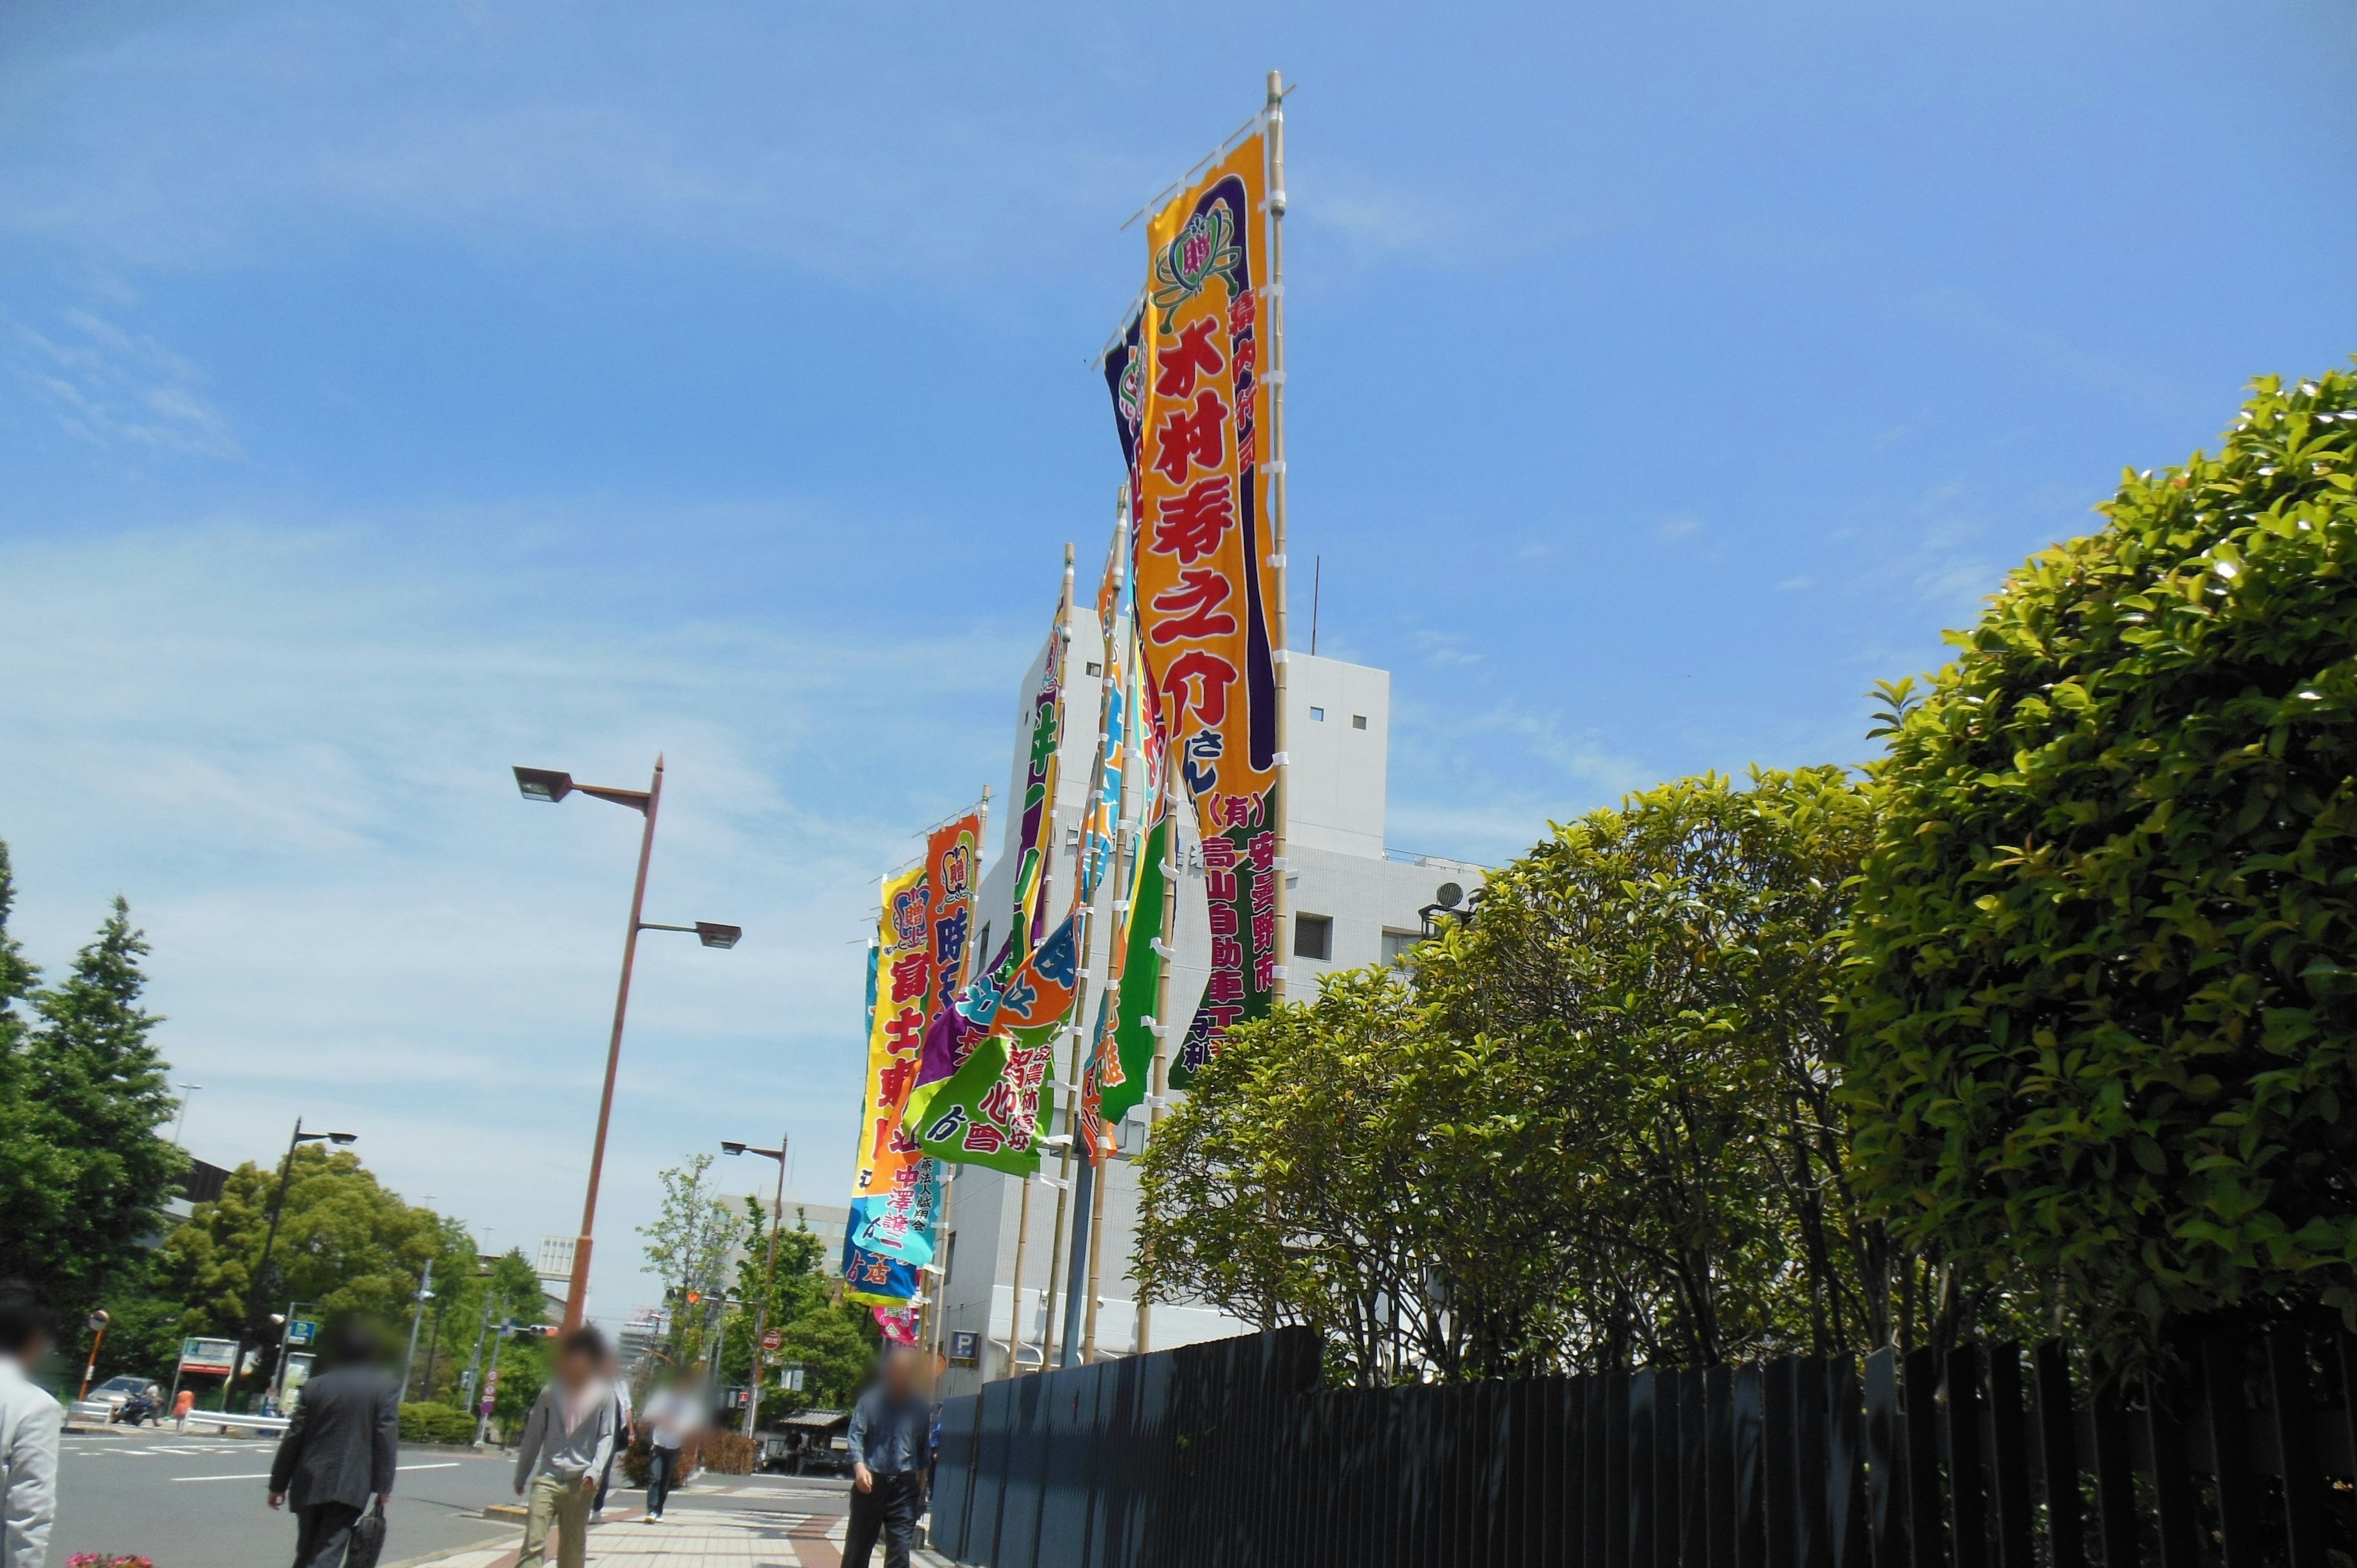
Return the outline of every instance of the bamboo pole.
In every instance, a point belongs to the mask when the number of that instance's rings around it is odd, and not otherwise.
[[[1283,220],[1286,211],[1283,88],[1280,71],[1268,72],[1266,105],[1270,274],[1266,289],[1267,360],[1264,380],[1270,474],[1268,490],[1270,533],[1269,558],[1275,578],[1270,628],[1275,658],[1275,744],[1279,762],[1274,828],[1274,930],[1276,946],[1273,1002],[1281,1005],[1287,997],[1287,961],[1290,955],[1286,822],[1290,804],[1290,771],[1286,763],[1288,671],[1286,596],[1286,478],[1284,412],[1285,376],[1283,259]]]
[[[1020,1373],[1019,1353],[1023,1337],[1021,1288],[1031,1203],[1030,1172],[1022,1176],[1017,1242],[1012,1285],[1013,1297],[1008,1355],[1008,1377]],[[1044,908],[1051,893],[1057,824],[1056,772],[1051,764],[1041,826],[1040,885],[1034,908]],[[1056,661],[1060,693],[1068,656],[1072,588],[1072,546],[1065,545],[1062,590],[1049,656]],[[1060,711],[1058,722],[1058,746],[1062,743],[1062,724]],[[1053,1288],[1053,1250],[1049,1265]],[[1022,871],[1018,858],[1017,875]]]
[[[1086,1296],[1081,1360],[1083,1365],[1095,1361],[1105,1210],[1110,1205],[1111,1139],[1092,1153],[1097,1176],[1088,1257]],[[1121,812],[1115,823],[1115,850],[1111,875],[1115,887],[1126,889],[1132,885],[1132,865],[1137,847],[1134,825],[1137,806],[1136,792],[1127,787],[1131,760],[1142,748],[1132,743],[1145,716],[1142,710],[1126,713],[1121,761],[1124,784]],[[1131,499],[1125,485],[1117,549],[1125,585],[1130,567],[1131,535],[1135,522]],[[1123,627],[1121,669],[1132,693],[1137,690],[1133,661],[1138,655],[1134,618]],[[1125,945],[1129,934],[1126,920],[1114,928],[1114,940]],[[1103,1040],[1092,1041],[1092,1049],[1103,1051]],[[1107,647],[1113,648],[1113,632],[1107,628]],[[1108,943],[1107,963],[1114,961],[1113,947]],[[1115,667],[1109,658],[1105,663],[1108,673]],[[1118,1013],[1113,1021],[1118,1029]]]
[[[1082,820],[1082,839],[1075,859],[1076,953],[1080,970],[1069,1027],[1068,1073],[1059,1081],[1074,1086],[1072,1101],[1065,1115],[1066,1138],[1059,1152],[1059,1185],[1043,1337],[1042,1370],[1046,1370],[1045,1336],[1056,1334],[1058,1288],[1069,1268],[1057,1266],[1067,1255],[1066,1217],[1072,1188],[1074,1150],[1079,1136],[1078,1099],[1082,1075],[1082,1047],[1089,1036],[1086,1021],[1091,959],[1094,936],[1094,905],[1103,888],[1090,886],[1084,872],[1088,828],[1103,785],[1105,746],[1109,727],[1113,669],[1109,629],[1101,626],[1100,683],[1098,725]],[[1071,1334],[1058,1336],[1060,1366]],[[1067,600],[1071,599],[1071,552],[1067,546]],[[1081,1244],[1076,1223],[1071,1245]]]

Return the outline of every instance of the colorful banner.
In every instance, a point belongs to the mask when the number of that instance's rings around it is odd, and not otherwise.
[[[1021,1176],[1039,1170],[1040,1122],[1053,1121],[1053,1090],[1049,1084],[1054,1039],[1071,1011],[1079,981],[1075,915],[1069,913],[998,991],[989,1017],[976,1020],[985,1030],[962,1066],[946,1080],[917,1090],[909,1099],[905,1126],[924,1153],[939,1159],[983,1165]]]
[[[886,885],[886,915],[877,950],[877,983],[883,994],[870,1023],[870,1083],[863,1148],[846,1239],[861,1250],[920,1266],[931,1262],[939,1202],[938,1167],[901,1129],[901,1121],[920,1069],[922,1043],[934,1022],[949,1011],[965,976],[982,835],[980,813],[972,811],[931,832],[921,868]]]
[[[913,1307],[887,1307],[878,1305],[871,1309],[883,1338],[890,1344],[911,1347],[919,1342],[920,1314]]]
[[[1134,600],[1125,590],[1115,604],[1125,711],[1137,715],[1135,741],[1122,753],[1125,765],[1134,757],[1137,766],[1138,821],[1133,830],[1129,877],[1114,902],[1105,979],[1082,1079],[1081,1122],[1084,1150],[1100,1157],[1112,1132],[1148,1090],[1154,1042],[1149,1016],[1157,998],[1161,970],[1160,942],[1168,882],[1162,867],[1168,852],[1168,795],[1163,786],[1166,757],[1149,678],[1134,657]]]
[[[1019,962],[1037,940],[1045,923],[1046,908],[1042,895],[1046,871],[1055,847],[1044,839],[1055,793],[1064,707],[1062,683],[1065,608],[1060,603],[1043,658],[1043,671],[1031,704],[1025,789],[1018,825],[1018,857],[1014,893],[1014,917],[1006,950],[1008,959]]]
[[[921,864],[883,882],[877,937],[870,948],[867,1058],[853,1201],[845,1235],[845,1279],[862,1299],[909,1299],[888,1294],[901,1284],[900,1273],[913,1289],[915,1262],[877,1244],[888,1206],[897,1194],[905,1207],[893,1239],[905,1241],[907,1218],[920,1197],[917,1166],[923,1155],[899,1127],[921,1046],[931,948],[929,869]],[[931,1183],[925,1181],[923,1197],[930,1209]]]
[[[1228,1026],[1269,1010],[1279,958],[1275,910],[1275,834],[1279,813],[1273,614],[1279,576],[1269,552],[1266,470],[1261,462],[1258,412],[1262,284],[1267,277],[1265,141],[1256,132],[1154,216],[1148,232],[1151,270],[1145,321],[1107,357],[1106,372],[1126,447],[1133,417],[1138,518],[1133,550],[1141,649],[1159,693],[1159,716],[1196,811],[1202,843],[1212,938],[1211,968],[1202,1001],[1172,1064],[1172,1083],[1183,1088],[1210,1058]]]

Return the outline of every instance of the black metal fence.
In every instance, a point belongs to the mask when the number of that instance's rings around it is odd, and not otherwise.
[[[2333,1329],[2221,1336],[2192,1348],[2177,1380],[2089,1399],[2060,1342],[1841,1359],[1794,1358],[1736,1368],[1357,1390],[1318,1389],[1318,1345],[1307,1330],[1290,1329],[994,1383],[945,1405],[933,1512],[934,1550],[984,1568],[2356,1568],[2357,1346]]]

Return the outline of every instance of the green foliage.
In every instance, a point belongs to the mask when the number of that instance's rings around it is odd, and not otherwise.
[[[686,1306],[687,1293],[712,1294],[720,1290],[728,1256],[739,1239],[742,1221],[727,1206],[708,1173],[714,1157],[700,1152],[683,1165],[660,1172],[663,1197],[655,1221],[638,1230],[646,1241],[644,1251],[650,1267],[663,1281],[673,1306],[674,1362],[683,1365],[695,1359],[704,1351],[705,1313]]]
[[[2339,373],[2287,391],[2263,380],[2217,456],[2124,479],[2102,532],[2053,548],[2017,570],[1919,702],[1910,683],[1887,688],[1889,757],[1872,771],[1882,822],[1858,895],[1853,966],[1862,1043],[1848,1079],[1861,1182],[1907,1239],[1947,1261],[1951,1316],[2053,1285],[2099,1341],[2117,1350],[2178,1315],[2273,1310],[2319,1299],[2357,1315],[2357,378]]]
[[[1415,950],[1412,983],[1375,970],[1329,978],[1318,1000],[1235,1030],[1185,1105],[1163,1123],[1143,1160],[1145,1286],[1155,1297],[1200,1297],[1258,1321],[1313,1324],[1361,1381],[1381,1381],[1406,1358],[1450,1376],[1648,1364],[1701,1364],[1790,1348],[1851,1349],[1879,1337],[1883,1240],[1848,1197],[1842,1128],[1832,1099],[1842,1036],[1832,1007],[1848,879],[1869,833],[1867,802],[1836,768],[1755,774],[1747,790],[1716,776],[1671,783],[1568,825],[1488,881],[1475,919]]]
[[[399,1409],[399,1437],[404,1444],[468,1444],[473,1441],[476,1417],[465,1410],[436,1402],[403,1402]]]
[[[354,1154],[306,1143],[296,1150],[289,1174],[282,1224],[264,1293],[264,1311],[280,1313],[290,1300],[307,1304],[306,1314],[324,1318],[351,1312],[371,1316],[404,1334],[425,1262],[434,1258],[437,1278],[466,1280],[474,1273],[473,1250],[463,1235],[429,1209],[413,1207],[379,1184]],[[219,1201],[197,1205],[193,1218],[165,1239],[156,1259],[156,1288],[184,1305],[184,1333],[236,1337],[262,1253],[279,1173],[246,1163],[229,1175]]]
[[[148,1038],[158,1019],[137,1005],[145,981],[137,961],[149,950],[119,897],[94,940],[81,950],[62,984],[35,991],[36,972],[5,929],[14,892],[5,847],[0,847],[0,1272],[38,1279],[75,1316],[99,1303],[125,1271],[136,1265],[185,1161],[156,1131],[172,1113],[164,1062]]]
[[[855,1396],[878,1355],[882,1338],[866,1307],[838,1300],[839,1291],[823,1272],[825,1247],[796,1209],[793,1228],[779,1231],[776,1265],[768,1277],[769,1305],[766,1325],[782,1335],[780,1361],[802,1365],[805,1387],[800,1391],[777,1390],[774,1369],[762,1401],[764,1426],[776,1424],[789,1414],[809,1408],[835,1408]],[[739,1259],[735,1294],[741,1305],[732,1306],[723,1326],[720,1367],[723,1384],[741,1386],[750,1382],[754,1365],[756,1308],[763,1290],[769,1220],[765,1206],[751,1197],[744,1200],[745,1254]]]

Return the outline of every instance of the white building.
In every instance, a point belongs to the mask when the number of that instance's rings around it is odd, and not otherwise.
[[[1424,933],[1424,908],[1471,893],[1484,871],[1469,863],[1389,851],[1384,843],[1389,701],[1388,671],[1293,652],[1287,661],[1287,886],[1293,929],[1286,983],[1293,998],[1313,995],[1321,975],[1391,960]],[[1038,1367],[1043,1337],[1060,1347],[1064,1312],[1060,1267],[1054,1326],[1044,1322],[1058,1190],[1035,1180],[1018,1304],[1014,1282],[1022,1184],[982,1166],[958,1165],[953,1177],[943,1246],[946,1277],[940,1282],[945,1349],[963,1333],[980,1335],[978,1356],[950,1367],[943,1393],[963,1394],[1008,1369],[1010,1329],[1021,1312],[1024,1366]],[[1092,609],[1080,607],[1065,654],[1066,721],[1060,762],[1049,907],[1060,912],[1068,905],[1097,732],[1102,634]],[[1129,1273],[1137,1212],[1135,1180],[1125,1157],[1143,1147],[1147,1112],[1142,1105],[1121,1128],[1121,1150],[1097,1196],[1106,1205],[1096,1345],[1099,1357],[1135,1352],[1136,1316]],[[1189,803],[1178,806],[1181,879],[1169,1014],[1178,1031],[1192,1015],[1209,971],[1210,941],[1200,848]],[[1022,799],[1028,702],[1043,668],[1036,659],[1017,693],[1012,789],[993,806],[1003,851],[981,886],[982,953],[994,952],[1009,918],[1013,865],[1005,853]],[[1149,1350],[1250,1331],[1254,1327],[1207,1306],[1156,1302],[1149,1317]],[[1102,976],[1112,921],[1099,919],[1087,969]],[[1056,1077],[1071,1078],[1069,1031],[1057,1057]],[[1062,1132],[1069,1096],[1060,1095],[1055,1132]]]
[[[830,1278],[839,1277],[850,1212],[848,1207],[807,1203],[789,1196],[784,1202],[782,1226],[784,1232],[806,1228],[821,1242],[821,1272]],[[767,1227],[759,1231],[740,1234],[722,1269],[722,1277],[733,1288],[740,1261],[762,1256],[769,1242]],[[766,1215],[775,1198],[772,1191],[752,1193]],[[728,1204],[733,1212],[744,1213],[743,1200],[736,1198]]]

